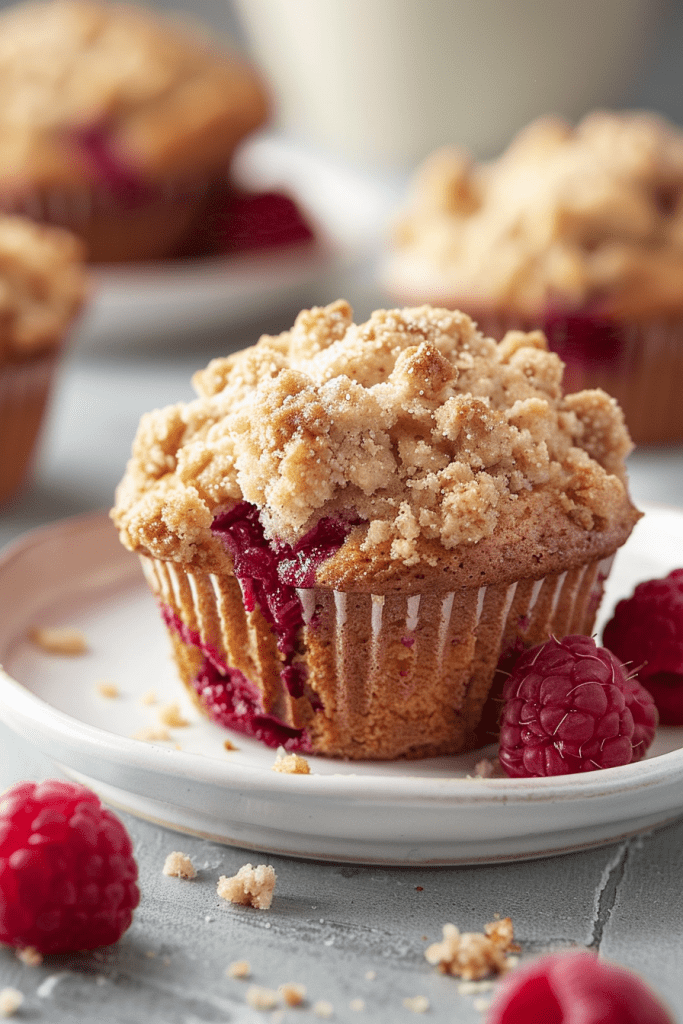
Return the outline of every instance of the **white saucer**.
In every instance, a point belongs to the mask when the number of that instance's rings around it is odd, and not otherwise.
[[[231,166],[232,178],[249,191],[279,191],[293,197],[315,231],[317,242],[217,258],[93,266],[93,295],[73,342],[81,350],[153,348],[201,330],[233,327],[283,307],[293,311],[338,298],[336,281],[339,275],[374,254],[395,198],[382,182],[325,159],[275,134],[265,133],[254,135],[241,147]]]
[[[390,864],[457,864],[537,857],[600,844],[658,825],[683,813],[683,729],[660,729],[650,756],[641,763],[587,774],[544,779],[467,778],[477,760],[494,748],[462,756],[413,762],[349,763],[310,757],[311,776],[294,776],[271,772],[275,751],[200,719],[175,678],[167,638],[135,557],[123,549],[106,515],[65,520],[25,535],[0,554],[0,716],[20,736],[35,743],[65,771],[96,789],[109,803],[177,830],[263,851],[304,857]],[[662,575],[677,565],[683,545],[683,511],[651,506],[615,562],[602,613],[603,622],[619,597],[629,595],[636,581]],[[77,658],[47,654],[27,640],[27,630],[34,625],[70,625],[82,630],[90,645],[90,652]],[[138,729],[158,724],[159,705],[178,701],[191,726],[172,729],[173,743],[151,743],[131,738]],[[100,695],[96,686],[103,679],[117,684],[121,695],[113,700]],[[153,689],[159,703],[146,707],[140,698]],[[229,737],[238,750],[226,752],[223,741]]]

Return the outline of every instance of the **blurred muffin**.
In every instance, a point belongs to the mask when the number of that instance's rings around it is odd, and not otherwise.
[[[91,260],[110,261],[155,258],[169,254],[199,214],[212,187],[226,177],[229,160],[238,141],[265,121],[268,102],[257,74],[238,57],[223,52],[187,25],[161,18],[143,8],[88,0],[50,0],[11,7],[0,15],[0,209],[74,228],[85,240]]]
[[[16,491],[26,476],[36,445],[61,345],[84,300],[85,288],[82,244],[70,233],[61,229],[38,225],[24,218],[0,216],[0,501],[4,501]]]
[[[595,112],[574,128],[555,118],[541,118],[522,131],[498,160],[478,165],[456,149],[433,153],[417,174],[406,212],[397,220],[391,256],[383,276],[391,294],[403,301],[430,301],[465,310],[478,321],[483,331],[499,338],[511,327],[544,329],[550,345],[566,363],[564,390],[601,387],[617,398],[624,411],[631,435],[638,444],[683,440],[683,408],[678,397],[683,385],[683,133],[653,114]]]
[[[277,746],[339,757],[385,759],[455,753],[476,744],[476,731],[499,659],[509,651],[566,633],[591,631],[611,558],[638,518],[626,492],[624,458],[631,446],[618,405],[599,390],[562,396],[560,359],[547,351],[542,333],[510,332],[500,345],[482,336],[465,314],[427,307],[375,312],[367,323],[355,326],[347,302],[301,312],[292,330],[211,364],[193,378],[200,398],[143,416],[112,515],[125,546],[138,553],[169,632],[181,678],[203,712],[215,721]]]

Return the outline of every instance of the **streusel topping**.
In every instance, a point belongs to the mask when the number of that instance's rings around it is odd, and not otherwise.
[[[265,92],[255,73],[237,57],[224,53],[200,33],[199,27],[155,15],[143,7],[92,0],[51,0],[19,4],[6,10],[0,18],[0,133],[3,139],[0,178],[8,188],[27,177],[37,185],[90,184],[98,169],[87,159],[87,152],[76,145],[79,133],[98,131],[106,141],[109,161],[118,160],[132,169],[142,169],[152,181],[169,174],[195,176],[198,168],[216,169],[241,137],[264,121],[267,110]]]
[[[386,282],[395,294],[430,301],[458,300],[468,308],[499,308],[533,314],[549,306],[574,309],[589,304],[619,314],[680,311],[683,306],[683,133],[656,115],[645,113],[612,113],[600,111],[589,115],[575,128],[557,118],[540,118],[520,133],[498,160],[478,165],[461,151],[446,148],[431,155],[417,173],[405,213],[397,220],[394,235],[395,254],[386,270]]]
[[[16,355],[20,356],[58,344],[83,303],[86,287],[82,244],[68,231],[35,224],[28,219],[0,216],[0,360]]]
[[[325,517],[338,517],[354,524],[340,550],[317,568],[317,580],[341,583],[346,571],[357,583],[359,567],[375,575],[397,569],[472,574],[476,551],[491,569],[491,554],[514,538],[514,560],[524,559],[540,546],[559,558],[576,558],[577,547],[593,558],[621,543],[637,518],[625,490],[624,458],[631,446],[618,405],[600,390],[562,396],[562,361],[547,349],[543,333],[510,332],[500,344],[483,337],[465,314],[427,307],[376,311],[365,325],[354,326],[349,304],[342,301],[300,313],[291,332],[261,338],[253,348],[213,361],[193,378],[200,399],[143,415],[113,515],[125,545],[142,553],[216,571],[230,571],[230,555],[210,527],[220,511],[244,499],[258,507],[268,537],[294,543]]]

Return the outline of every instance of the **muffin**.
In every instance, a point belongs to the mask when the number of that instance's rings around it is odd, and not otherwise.
[[[234,54],[223,53],[197,30],[134,6],[86,0],[49,0],[10,7],[0,15],[0,209],[67,226],[82,235],[94,262],[156,258],[170,254],[196,220],[214,187],[222,185],[234,147],[245,135],[262,124],[268,112],[265,91],[254,70]]]
[[[476,743],[477,728],[499,659],[512,649],[568,633],[590,632],[611,559],[639,517],[627,494],[623,461],[631,446],[618,405],[600,390],[562,395],[562,361],[548,350],[542,333],[510,332],[500,344],[483,336],[464,313],[426,307],[378,311],[358,327],[346,301],[301,312],[291,330],[210,364],[193,378],[199,399],[144,415],[112,514],[124,546],[138,553],[168,629],[180,676],[202,711],[215,721],[286,749],[347,758],[394,759],[460,752]]]
[[[25,479],[35,448],[62,343],[84,300],[86,288],[82,246],[75,236],[62,229],[38,225],[24,218],[0,216],[0,503],[9,498]]]
[[[478,165],[456,149],[435,152],[417,173],[406,211],[398,218],[384,278],[391,295],[403,302],[435,302],[470,313],[485,332],[500,339],[509,328],[544,329],[550,345],[566,363],[564,390],[601,387],[619,400],[635,443],[657,443],[683,440],[683,409],[678,397],[683,385],[683,133],[654,114],[596,112],[586,117],[575,129],[555,118],[541,118],[522,131],[498,160]]]

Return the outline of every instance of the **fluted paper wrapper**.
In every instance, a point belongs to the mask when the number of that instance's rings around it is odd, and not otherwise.
[[[477,730],[500,657],[520,642],[529,646],[555,636],[591,632],[613,556],[537,580],[439,593],[377,595],[317,588],[298,590],[304,620],[300,646],[307,671],[303,694],[293,698],[279,679],[282,661],[273,632],[258,609],[246,613],[239,584],[235,577],[187,571],[175,564],[141,557],[146,577],[164,612],[180,676],[195,700],[197,696],[193,682],[207,651],[213,662],[239,671],[252,683],[263,713],[302,733],[291,746],[314,753],[354,759],[388,759],[458,753],[477,744]]]
[[[4,502],[18,490],[30,471],[52,384],[58,354],[56,349],[36,356],[9,361],[0,366],[0,502]]]

